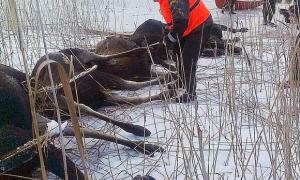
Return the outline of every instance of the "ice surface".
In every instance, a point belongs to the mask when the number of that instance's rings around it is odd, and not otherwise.
[[[146,138],[137,137],[90,117],[82,117],[81,121],[85,126],[94,128],[129,140],[143,140],[160,145],[165,149],[165,153],[156,152],[153,158],[122,146],[92,139],[85,139],[88,165],[93,179],[130,179],[134,176],[148,174],[158,179],[202,179],[204,170],[211,179],[281,179],[285,178],[288,163],[285,158],[286,152],[290,150],[290,166],[295,178],[299,177],[299,146],[293,144],[299,144],[297,120],[297,116],[287,116],[286,114],[294,112],[292,104],[284,103],[289,101],[278,95],[284,93],[287,97],[292,96],[291,92],[278,90],[278,83],[284,79],[287,72],[287,60],[289,49],[295,38],[295,31],[280,22],[284,20],[276,13],[275,17],[277,28],[262,26],[262,7],[247,11],[237,11],[237,15],[221,14],[212,0],[203,0],[212,12],[215,22],[231,27],[249,27],[249,32],[242,34],[223,33],[226,38],[240,37],[242,41],[237,44],[247,50],[240,56],[224,56],[217,58],[200,58],[198,62],[197,77],[197,103],[183,104],[176,104],[169,101],[155,101],[132,107],[109,107],[98,110],[106,113],[111,117],[141,125],[145,125],[153,134]],[[162,20],[157,4],[150,0],[95,0],[93,1],[80,1],[68,2],[72,8],[72,3],[77,2],[77,9],[81,24],[73,24],[74,27],[83,26],[97,30],[122,33],[134,31],[137,26],[149,18]],[[47,42],[52,52],[62,48],[75,46],[92,47],[102,36],[88,36],[80,34],[81,30],[73,29],[74,31],[51,33],[49,27],[47,37]],[[61,19],[53,18],[57,13],[65,13],[54,7],[50,12],[44,11],[44,19],[51,27],[64,22],[66,26],[72,26],[72,17],[69,23]],[[159,85],[134,92],[124,92],[128,95],[145,94],[161,91]],[[69,151],[68,155],[80,164],[78,154],[72,140],[68,143]],[[44,52],[35,50],[29,43],[28,48],[29,55],[33,62]],[[17,48],[7,53],[13,56],[14,63],[18,65]],[[283,137],[284,132],[292,132],[288,140]],[[287,7],[287,4],[281,4],[277,7]],[[290,126],[285,126],[287,122],[291,122]],[[204,159],[202,159],[201,152],[203,152]],[[75,36],[73,32],[80,33]],[[288,127],[290,131],[284,131]],[[12,46],[17,47],[13,42]]]

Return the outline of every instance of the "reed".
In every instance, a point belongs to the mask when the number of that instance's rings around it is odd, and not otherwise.
[[[130,140],[144,140],[148,142],[156,142],[164,148],[166,152],[151,157],[139,154],[125,147],[91,138],[83,142],[83,149],[78,148],[75,138],[62,138],[66,149],[66,155],[89,173],[91,179],[129,179],[138,174],[148,174],[159,179],[299,179],[300,175],[299,104],[299,90],[297,84],[292,84],[291,88],[284,88],[284,83],[291,78],[298,49],[292,48],[295,44],[295,38],[298,33],[295,27],[282,24],[283,18],[277,13],[275,17],[277,28],[263,27],[261,9],[257,9],[250,11],[238,12],[238,16],[223,15],[216,9],[212,9],[215,21],[231,27],[248,27],[250,32],[235,35],[242,39],[236,44],[245,50],[241,56],[232,56],[229,51],[225,56],[213,58],[200,58],[197,71],[197,101],[189,104],[176,104],[169,100],[163,101],[154,101],[136,106],[119,106],[102,108],[98,110],[113,118],[122,119],[144,126],[152,131],[152,135],[146,138],[134,137],[107,123],[98,121],[94,118],[89,116],[80,116],[79,121],[81,126],[94,128],[108,134]],[[69,0],[59,1],[39,1],[41,9],[41,21],[38,18],[36,2],[32,0],[17,0],[17,9],[22,27],[26,65],[22,62],[22,53],[20,49],[17,36],[14,32],[13,18],[9,13],[9,4],[5,1],[0,1],[0,62],[24,71],[26,66],[30,71],[38,58],[44,55],[44,48],[51,52],[70,47],[78,47],[92,49],[96,43],[107,35],[130,33],[145,20],[152,17],[159,18],[157,7],[149,2],[138,0],[87,0],[73,1]],[[163,91],[165,85],[161,84],[140,90],[132,91],[115,92],[127,96],[146,95]],[[234,34],[224,32],[225,38],[234,38]],[[42,21],[45,33],[40,35],[40,25]],[[81,157],[84,154],[86,164],[85,168]],[[210,7],[214,7],[213,2],[207,2]],[[57,140],[53,142],[58,146],[61,143]],[[278,5],[287,7],[288,3]]]

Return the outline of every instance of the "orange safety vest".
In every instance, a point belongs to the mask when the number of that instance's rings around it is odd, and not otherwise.
[[[188,26],[183,35],[184,36],[185,36],[189,34],[196,28],[206,21],[210,15],[210,11],[209,10],[203,2],[203,0],[189,0],[189,6],[190,10],[189,15]],[[170,29],[172,28],[173,19],[171,9],[170,9],[168,0],[160,0],[159,2],[160,6],[160,10],[162,15],[164,18]]]

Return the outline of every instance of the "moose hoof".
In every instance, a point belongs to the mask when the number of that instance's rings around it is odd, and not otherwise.
[[[165,150],[161,147],[157,145],[151,144],[144,144],[146,143],[142,141],[138,141],[134,143],[135,145],[136,146],[132,148],[138,151],[147,155],[153,156],[155,152],[165,152]]]
[[[240,32],[245,33],[243,32],[248,32],[249,29],[244,27],[240,29]]]
[[[241,55],[242,53],[242,48],[238,47],[234,47],[234,55]]]
[[[142,175],[138,175],[136,176],[131,180],[157,180],[151,176],[147,175],[141,176]]]
[[[236,46],[230,45],[228,45],[227,49],[229,54],[232,55],[241,55],[242,53],[242,48]]]
[[[138,136],[149,137],[151,135],[151,131],[150,131],[146,128],[142,127],[144,126],[134,125],[130,125],[132,126],[127,129],[129,129],[128,132],[130,132],[135,135]]]
[[[233,42],[238,42],[242,40],[238,37],[234,37],[232,41]]]

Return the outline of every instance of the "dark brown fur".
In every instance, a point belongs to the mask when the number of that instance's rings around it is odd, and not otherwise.
[[[107,64],[101,66],[101,71],[120,76],[122,78],[129,80],[144,80],[150,78],[151,64],[150,60],[148,57],[148,53],[146,49],[143,53],[133,53],[125,57],[117,58],[111,60],[111,63]],[[103,55],[109,55],[119,53],[133,49],[139,47],[133,42],[128,40],[121,37],[109,37],[104,40],[99,42],[96,46],[96,53]]]
[[[7,66],[0,64],[0,126],[0,157],[26,143],[27,141],[32,140],[32,125],[30,107],[28,99],[28,95],[21,84],[24,79],[25,81],[25,74]],[[18,154],[19,155],[6,161],[11,163],[8,169],[3,170],[6,174],[10,174],[31,177],[32,171],[39,166],[39,160],[36,152],[35,151],[35,147],[30,149]],[[47,156],[44,154],[47,169],[61,178],[64,178],[62,160],[62,155],[61,150],[52,145],[49,145]],[[83,175],[73,162],[67,157],[69,178],[72,179],[78,177],[79,179],[83,179]],[[0,175],[0,179],[17,179],[19,178],[2,175]],[[6,108],[1,107],[3,104]],[[26,163],[22,165],[22,161]]]
[[[209,41],[208,42],[202,53],[202,57],[203,56],[213,57],[217,55],[224,55],[227,47],[230,52],[234,49],[234,54],[240,54],[242,50],[238,47],[235,46],[233,42],[236,42],[237,39],[230,41],[229,45],[227,45],[227,40],[223,39],[222,31],[229,31],[233,33],[240,32],[247,32],[248,30],[247,28],[235,29],[231,29],[226,26],[218,24],[213,24],[211,28]],[[157,20],[149,19],[140,25],[136,30],[128,39],[138,44],[136,45],[143,46],[147,45],[157,42],[162,42],[165,32],[165,24]],[[164,45],[159,45],[161,46],[156,46],[151,50],[154,61],[155,61],[159,64],[164,61],[161,60],[166,60],[166,51]]]
[[[141,71],[142,67],[140,69],[138,65],[133,64],[133,62],[139,63],[137,59],[127,57],[119,61],[119,59],[99,60],[97,55],[86,50],[76,48],[74,49],[67,49],[63,50],[58,53],[50,53],[49,56],[50,59],[57,62],[62,65],[68,74],[72,74],[72,70],[73,68],[75,76],[94,64],[98,64],[98,69],[87,76],[76,81],[76,90],[73,86],[73,94],[77,94],[79,98],[79,102],[83,103],[94,109],[105,105],[114,103],[131,104],[142,103],[150,100],[151,97],[143,98],[141,97],[131,98],[123,96],[118,96],[109,92],[110,89],[133,89],[146,86],[147,85],[158,83],[158,80],[154,81],[141,82],[139,83],[125,80],[115,75],[109,73],[115,72],[115,74],[131,77],[138,74],[137,72],[146,72],[146,70]],[[40,82],[42,86],[49,86],[50,82],[49,75],[46,67],[40,72]],[[46,61],[46,56],[42,56],[38,61],[32,73],[32,78],[36,75],[39,65]],[[58,84],[60,81],[57,70],[51,66],[54,83]],[[161,96],[156,96],[151,99],[153,100],[160,99]],[[132,74],[127,73],[128,69],[132,69]],[[149,72],[145,73],[149,75]],[[121,66],[122,68],[118,71]]]
[[[8,153],[32,139],[32,129],[30,111],[28,99],[28,95],[25,90],[21,85],[21,79],[24,79],[25,74],[12,68],[0,65],[0,70],[5,69],[0,72],[0,107],[6,105],[9,109],[0,109],[0,143],[2,143],[0,147],[0,156],[6,155]],[[86,137],[106,140],[111,142],[115,142],[152,156],[157,151],[163,152],[164,150],[160,146],[145,143],[141,141],[130,141],[103,134],[92,129],[82,128],[81,132],[84,132]],[[24,156],[18,164],[12,164],[12,166],[5,170],[0,169],[0,173],[4,173],[31,177],[32,171],[39,166],[39,160],[35,151],[35,147],[26,150],[17,157]],[[52,172],[61,178],[64,178],[64,171],[61,150],[50,144],[49,143],[47,151],[44,155],[46,162],[46,169]],[[67,170],[69,179],[84,179],[84,175],[67,156]],[[73,129],[71,128],[67,128],[63,135],[70,136],[74,136]],[[0,179],[14,179],[16,178],[11,178],[5,175],[0,175]],[[10,107],[10,103],[14,105],[17,112],[13,111]],[[131,124],[126,123],[129,125],[128,128],[134,130],[135,127]],[[146,128],[141,130],[145,133],[148,133]],[[117,123],[121,124],[122,122]]]

